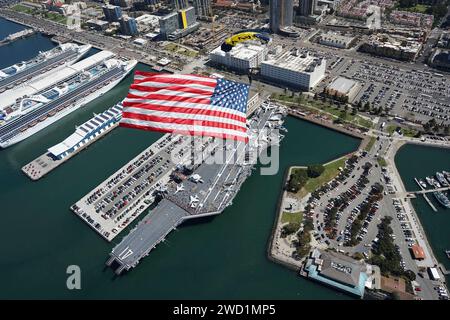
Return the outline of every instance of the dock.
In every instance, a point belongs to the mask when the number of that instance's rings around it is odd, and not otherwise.
[[[105,136],[115,128],[117,127],[121,118],[122,107],[121,102],[113,107],[109,108],[99,115],[95,114],[92,118],[76,128],[75,132],[60,143],[52,147],[47,149],[45,153],[41,155],[23,167],[22,170],[31,180],[35,181],[43,177],[56,168],[101,138]]]
[[[431,201],[427,196],[425,192],[422,193],[422,194],[424,198],[430,207],[431,207],[434,212],[438,212],[437,208],[434,205]],[[419,182],[417,178],[414,178],[414,180],[418,186],[419,186],[421,190],[425,191],[426,190]],[[432,192],[431,190],[430,192]]]

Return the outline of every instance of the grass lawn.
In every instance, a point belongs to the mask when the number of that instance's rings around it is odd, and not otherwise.
[[[324,172],[320,176],[316,178],[309,178],[305,185],[298,193],[299,197],[303,197],[307,194],[314,191],[337,176],[339,173],[339,167],[344,167],[345,161],[347,160],[346,156],[336,160],[324,166],[325,168]]]
[[[372,148],[376,141],[376,138],[375,137],[371,137],[369,142],[364,149],[365,151],[369,152]]]
[[[382,167],[386,167],[387,165],[386,161],[383,157],[379,157],[377,158],[378,164]]]
[[[421,13],[426,13],[427,9],[431,6],[420,4],[418,4],[412,7],[404,8],[399,7],[398,9],[401,10],[410,12]]]
[[[12,10],[19,12],[25,13],[27,14],[31,14],[33,11],[34,10],[28,7],[23,5],[18,4],[14,6],[13,5]]]
[[[276,95],[272,97],[277,100],[278,100],[295,104],[299,104],[303,107],[309,108],[327,113],[331,115],[335,118],[339,118],[345,122],[351,123],[368,128],[372,128],[372,122],[358,115],[352,115],[349,107],[346,113],[343,106],[340,108],[335,105],[319,100],[307,99],[303,97],[294,97],[287,95]]]
[[[198,52],[193,50],[190,50],[186,48],[180,46],[175,43],[168,43],[168,44],[164,46],[164,49],[168,51],[169,51],[183,55],[190,57],[196,57],[198,54]]]
[[[417,134],[419,132],[413,129],[405,128],[401,128],[401,131],[404,136],[409,137],[415,137]],[[395,130],[398,126],[394,125],[389,125],[386,130],[391,135],[393,134]]]
[[[44,18],[45,18],[52,21],[59,23],[66,24],[67,20],[67,18],[61,15],[56,13],[51,13],[49,12],[44,14]]]
[[[281,221],[281,223],[301,223],[301,222],[303,218],[303,212],[288,212],[284,211],[282,214]]]

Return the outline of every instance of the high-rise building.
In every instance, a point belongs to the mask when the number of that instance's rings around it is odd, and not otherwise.
[[[163,38],[171,40],[177,39],[186,35],[198,29],[199,24],[196,20],[195,10],[193,7],[190,7],[171,13],[163,17],[159,20],[160,26],[160,32]]]
[[[160,3],[160,0],[144,0],[144,3],[148,5],[156,5]]]
[[[188,0],[173,0],[175,9],[178,10],[184,9],[188,7]]]
[[[292,26],[293,22],[293,0],[270,0],[270,28],[274,33],[278,33],[282,28]]]
[[[110,0],[109,4],[114,5],[122,7],[131,7],[132,5],[132,1],[130,0]]]
[[[121,19],[122,15],[122,11],[120,7],[118,6],[108,5],[106,5],[101,8],[103,8],[103,12],[105,16],[105,19],[110,22],[117,22]]]
[[[212,15],[212,9],[211,0],[194,0],[194,4],[195,12],[199,17],[211,17]]]
[[[173,12],[163,17],[159,20],[160,26],[160,32],[163,36],[164,38],[168,38],[168,34],[169,35],[175,32],[179,27],[178,12]]]
[[[137,34],[138,33],[136,20],[133,18],[126,16],[125,16],[121,19],[120,20],[120,29],[122,34],[132,36]]]
[[[314,0],[299,0],[299,6],[297,11],[297,15],[302,16],[307,16],[305,17],[312,15],[314,10],[315,2]]]

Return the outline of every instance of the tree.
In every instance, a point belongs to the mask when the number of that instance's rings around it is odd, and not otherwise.
[[[282,230],[281,236],[284,238],[285,237],[288,235],[292,234],[296,232],[297,232],[300,227],[300,223],[295,222],[291,222],[283,227]]]
[[[404,274],[406,275],[404,276],[408,278],[408,280],[413,281],[417,280],[416,279],[416,274],[411,270],[406,270]]]
[[[308,177],[313,178],[319,177],[324,171],[325,170],[324,166],[320,164],[315,164],[317,165],[312,165],[308,166],[307,171],[307,173]]]
[[[357,108],[359,110],[361,110],[363,106],[362,102],[360,101],[358,101]]]

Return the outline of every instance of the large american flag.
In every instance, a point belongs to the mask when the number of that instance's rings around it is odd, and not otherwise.
[[[246,122],[247,101],[249,90],[249,85],[226,80],[196,75],[165,74],[136,71],[133,82],[128,94],[123,103],[123,111],[120,126],[145,130],[205,136],[210,136],[248,142]]]

